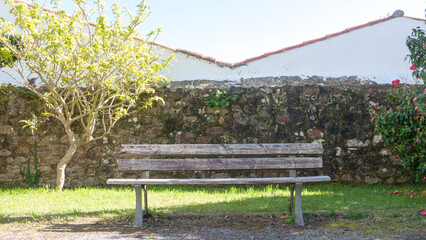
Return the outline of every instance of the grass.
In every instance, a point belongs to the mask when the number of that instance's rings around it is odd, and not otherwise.
[[[134,213],[135,197],[133,188],[129,187],[85,188],[65,189],[61,192],[45,188],[32,189],[16,188],[0,188],[0,224],[9,223],[63,221],[71,221],[83,217],[95,217],[108,221],[125,218],[132,218]],[[426,184],[400,186],[384,185],[364,185],[354,186],[339,184],[304,185],[302,196],[303,207],[305,216],[316,215],[332,216],[337,215],[350,219],[354,219],[370,217],[382,220],[402,217],[420,226],[425,222],[426,217],[420,215],[420,210],[426,210],[426,197],[409,198],[410,191],[415,191],[419,195],[426,192]],[[186,212],[203,214],[216,213],[265,214],[283,214],[288,211],[289,202],[287,200],[290,195],[289,186],[267,185],[269,186],[209,186],[205,187],[189,186],[149,186],[148,200],[149,206],[153,213],[163,215]],[[404,191],[400,196],[391,195],[390,191]]]

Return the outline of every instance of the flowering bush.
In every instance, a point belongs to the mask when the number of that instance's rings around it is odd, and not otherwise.
[[[413,65],[409,68],[413,71],[413,76],[422,81],[415,85],[402,84],[399,79],[392,81],[393,88],[389,92],[388,97],[393,106],[388,108],[382,107],[373,107],[370,111],[375,128],[375,133],[381,135],[384,139],[386,145],[392,146],[396,157],[400,159],[403,167],[412,175],[415,182],[426,181],[426,89],[425,85],[426,79],[426,50],[425,46],[426,40],[424,31],[419,28],[413,29],[412,36],[407,38],[407,43],[410,53],[408,56]]]

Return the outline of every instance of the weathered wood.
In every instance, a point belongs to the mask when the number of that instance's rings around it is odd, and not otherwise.
[[[107,184],[126,185],[212,185],[235,184],[266,184],[293,183],[314,182],[318,182],[331,181],[330,177],[326,176],[311,176],[309,177],[296,177],[298,178],[290,177],[266,178],[229,178],[207,179],[143,179],[111,179],[107,180]]]
[[[144,156],[162,156],[173,155],[177,156],[188,155],[268,155],[301,154],[323,154],[322,143],[272,143],[270,144],[170,144],[158,145],[121,145],[121,154],[136,154]]]
[[[296,183],[296,188],[295,203],[294,208],[295,224],[299,226],[304,226],[303,214],[302,209],[302,204],[301,199],[302,199],[301,195],[302,189],[302,183]]]
[[[181,170],[179,171],[188,170],[240,170],[251,169],[255,170],[266,169],[299,169],[322,168],[322,159],[319,157],[289,157],[285,158],[212,158],[190,159],[118,159],[118,171],[172,171]]]
[[[135,188],[136,196],[136,204],[135,217],[134,226],[137,227],[142,227],[143,216],[142,211],[142,200],[141,189],[141,185],[135,185],[134,188]]]
[[[136,155],[144,157],[144,159],[118,159],[118,170],[123,171],[144,171],[141,179],[108,179],[106,184],[135,185],[136,198],[135,226],[142,227],[142,185],[144,189],[145,211],[148,217],[148,204],[147,185],[211,185],[234,184],[269,184],[292,183],[290,201],[291,208],[294,213],[296,225],[304,226],[302,207],[302,182],[323,182],[332,180],[327,176],[297,177],[295,169],[322,168],[322,157],[295,157],[294,155],[318,155],[323,153],[322,143],[279,143],[275,144],[179,144],[157,145],[121,145],[121,153],[125,155]],[[222,170],[244,170],[246,169],[256,170],[261,169],[290,169],[290,177],[268,178],[249,178],[171,179],[149,179],[147,171]],[[169,156],[180,157],[183,159],[149,159],[148,156]],[[191,158],[197,156],[204,156],[208,158]],[[294,188],[296,188],[296,195],[294,198]],[[209,156],[218,156],[213,159]],[[237,156],[250,156],[245,158]],[[290,155],[284,157],[278,155]]]
[[[301,202],[302,182],[318,182],[331,181],[330,177],[326,176],[296,177],[296,169],[322,168],[322,157],[293,156],[297,155],[319,155],[323,153],[322,143],[279,143],[277,144],[182,144],[160,145],[122,145],[121,153],[128,156],[135,155],[141,156],[145,159],[118,159],[118,170],[123,171],[144,171],[142,179],[108,179],[106,184],[129,185],[135,185],[136,199],[135,226],[142,227],[142,202],[141,189],[143,185],[144,191],[145,212],[148,216],[147,185],[211,185],[234,184],[269,184],[292,183],[290,200],[292,210],[295,215],[295,223],[300,226],[304,226]],[[244,170],[246,169],[254,170],[265,169],[290,169],[290,177],[268,178],[233,178],[211,179],[149,179],[147,171],[214,170]],[[167,156],[179,157],[182,159],[149,159],[148,156],[163,158]],[[285,158],[280,155],[290,155]],[[294,187],[296,191],[294,198]]]

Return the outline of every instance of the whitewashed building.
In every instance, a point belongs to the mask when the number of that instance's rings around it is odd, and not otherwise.
[[[395,78],[412,81],[411,70],[408,69],[411,65],[405,58],[409,52],[405,42],[414,27],[425,27],[425,19],[402,16],[401,11],[396,11],[393,16],[377,20],[364,24],[348,28],[340,32],[329,34],[323,37],[306,41],[300,44],[280,49],[236,63],[225,63],[189,51],[177,49],[167,49],[166,53],[175,53],[177,62],[173,62],[170,69],[170,78],[175,81],[204,79],[211,80],[236,80],[250,78],[288,76],[298,76],[307,77],[311,76],[330,77],[355,76],[360,79],[373,81],[379,83],[388,83]]]
[[[315,76],[326,78],[331,77],[335,78],[353,76],[361,80],[367,80],[386,85],[396,78],[409,82],[414,82],[409,69],[410,65],[409,60],[404,60],[408,53],[405,42],[407,37],[411,34],[412,29],[419,26],[424,28],[426,19],[406,17],[402,11],[398,10],[392,16],[349,28],[337,33],[328,34],[323,37],[306,41],[300,44],[280,49],[236,63],[226,63],[211,57],[204,56],[201,54],[181,49],[176,49],[156,43],[157,46],[163,50],[165,55],[175,54],[175,61],[171,62],[169,71],[164,73],[173,81],[198,80],[216,80],[221,81],[226,80],[237,81],[243,79],[268,77],[297,76],[304,78]],[[0,6],[0,16],[8,20],[12,19],[6,6],[1,1]],[[0,83],[11,82],[13,81],[4,73],[0,72]],[[10,72],[10,69],[2,69]]]

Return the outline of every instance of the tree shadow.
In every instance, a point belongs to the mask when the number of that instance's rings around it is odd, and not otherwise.
[[[270,229],[279,231],[301,229],[297,227],[291,227],[286,224],[290,214],[288,210],[289,203],[287,193],[280,193],[274,196],[252,197],[236,200],[200,204],[170,205],[166,207],[150,208],[154,216],[148,219],[144,218],[144,228],[133,228],[134,214],[134,209],[117,206],[115,209],[109,210],[83,212],[79,211],[61,214],[42,215],[11,217],[6,221],[0,221],[0,223],[37,223],[37,231],[47,233],[51,232],[58,234],[75,233],[94,234],[98,232],[107,234],[111,233],[120,238],[134,238],[140,235],[148,236],[152,235],[157,238],[173,238],[169,234],[193,232],[193,229],[230,229],[255,232]],[[302,203],[304,211],[305,222],[308,228],[314,228],[319,227],[328,222],[339,219],[352,219],[365,218],[367,215],[354,215],[350,217],[346,216],[348,212],[335,205],[337,198],[346,195],[340,191],[330,192],[313,193],[308,192],[303,195]],[[211,193],[220,192],[230,192],[230,187],[207,187],[202,190]],[[179,188],[184,194],[201,190],[198,188]],[[351,208],[352,200],[346,197],[342,206]],[[174,187],[160,187],[154,190],[167,190],[177,189]],[[155,199],[150,199],[149,206],[154,206]],[[363,211],[372,211],[371,207],[366,207]],[[237,191],[246,191],[238,186]],[[327,204],[334,205],[327,208]],[[359,198],[352,201],[360,201]]]
[[[179,212],[175,213],[155,214],[152,218],[143,218],[143,227],[133,227],[134,214],[133,213],[128,219],[119,219],[115,218],[98,220],[93,222],[83,222],[79,221],[64,223],[48,223],[37,230],[43,232],[70,233],[88,233],[111,232],[118,234],[124,238],[129,237],[135,237],[134,234],[138,234],[147,235],[152,234],[165,237],[170,237],[169,234],[184,233],[193,232],[194,229],[229,229],[245,231],[255,231],[264,229],[281,228],[285,225],[286,228],[301,228],[299,227],[291,227],[284,224],[282,216],[282,213],[265,213],[251,214],[235,212]]]
[[[122,219],[125,214],[129,215],[132,213],[132,209],[118,209],[114,210],[108,210],[85,212],[76,211],[60,214],[47,214],[14,216],[7,216],[5,215],[1,217],[0,223],[4,224],[9,223],[42,223],[56,221],[70,222],[78,218],[102,217],[107,214],[116,215],[116,217],[110,219],[113,221],[117,221],[118,219]],[[134,209],[133,212],[134,214]]]
[[[90,211],[85,212],[77,211],[60,214],[39,215],[10,217],[2,217],[0,223],[36,223],[41,226],[38,231],[47,232],[82,232],[86,233],[95,232],[113,232],[125,234],[139,232],[150,232],[165,228],[170,229],[190,229],[194,227],[214,227],[219,228],[223,227],[244,228],[264,228],[270,226],[281,227],[290,214],[288,197],[280,193],[273,196],[249,197],[244,199],[200,204],[170,205],[166,207],[150,208],[153,217],[148,219],[144,218],[144,228],[133,228],[134,214],[135,210],[130,208],[121,208],[118,206],[113,210]],[[183,192],[195,192],[201,190],[196,187],[192,188],[184,187],[167,187],[159,186],[151,189],[158,190],[178,189]],[[219,192],[229,192],[232,186],[224,187],[203,187],[203,191],[213,194]],[[314,195],[305,195],[302,200],[303,207],[309,202],[314,202],[323,201],[324,196]],[[253,186],[239,186],[236,190],[244,192],[246,188],[253,188]],[[334,194],[326,194],[327,201],[332,201]],[[306,213],[307,208],[305,209],[305,218],[316,217]],[[155,206],[153,198],[149,203],[149,207]],[[316,222],[306,219],[308,223]],[[259,186],[259,188],[264,188],[264,186]],[[321,215],[325,216],[327,213]]]
[[[288,198],[280,196],[271,196],[267,197],[256,197],[228,202],[220,202],[191,205],[172,206],[153,209],[152,213],[153,217],[143,219],[144,223],[144,228],[133,228],[134,210],[126,208],[106,211],[99,211],[82,213],[60,214],[45,216],[51,219],[70,218],[77,217],[81,218],[95,216],[101,218],[100,220],[86,222],[78,221],[61,222],[57,223],[52,221],[39,231],[50,232],[109,232],[130,233],[140,231],[145,231],[158,230],[163,228],[172,229],[190,229],[194,227],[224,228],[240,228],[259,229],[272,226],[281,227],[286,221],[290,214],[288,210],[289,203]],[[234,210],[236,205],[241,206],[249,206],[254,211],[238,211]],[[308,201],[314,201],[315,196],[310,196]],[[212,209],[205,211],[200,211],[199,209]],[[306,214],[306,216],[313,217],[312,215]],[[104,215],[111,215],[105,218]],[[255,208],[256,204],[259,208]]]

